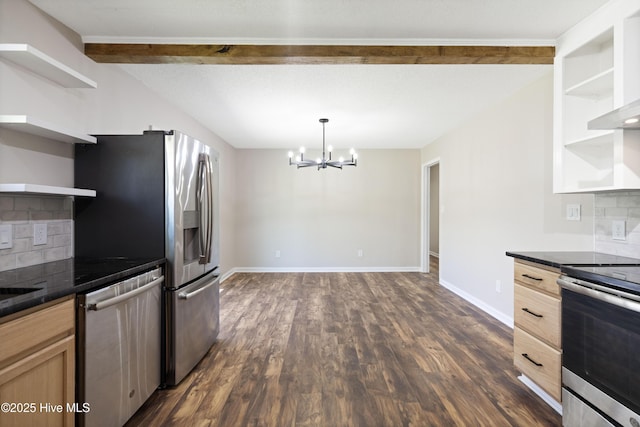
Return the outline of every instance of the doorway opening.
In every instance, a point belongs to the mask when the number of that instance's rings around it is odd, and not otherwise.
[[[428,274],[431,270],[430,266],[432,258],[439,262],[440,247],[439,231],[440,217],[440,160],[439,158],[423,164],[422,173],[422,211],[421,215],[422,221],[421,246],[421,271]]]

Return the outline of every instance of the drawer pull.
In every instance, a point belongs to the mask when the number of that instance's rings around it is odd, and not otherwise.
[[[543,364],[537,362],[531,358],[529,356],[527,353],[522,353],[522,356],[535,365],[542,368]]]
[[[523,277],[533,280],[537,281],[541,281],[543,280],[542,278],[538,278],[531,276],[527,274],[522,274]]]
[[[531,311],[528,308],[524,307],[526,308],[522,308],[522,310],[538,318],[543,318],[543,315],[539,314],[536,313]]]

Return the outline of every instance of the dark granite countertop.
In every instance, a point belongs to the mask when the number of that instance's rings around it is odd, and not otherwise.
[[[596,252],[584,251],[548,251],[526,252],[513,252],[507,251],[506,255],[515,258],[553,267],[560,268],[564,266],[640,266],[640,259],[626,257]]]
[[[117,258],[96,259],[84,258],[73,258],[65,260],[57,261],[6,271],[0,273],[0,317],[4,316],[54,300],[68,295],[87,292],[101,288],[120,280],[147,270],[164,263],[166,259],[139,259]]]

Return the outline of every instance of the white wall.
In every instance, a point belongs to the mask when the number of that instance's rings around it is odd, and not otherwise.
[[[27,43],[82,73],[98,83],[98,89],[67,89],[18,67],[0,60],[0,114],[27,114],[67,128],[90,134],[110,133],[114,134],[133,133],[138,134],[152,125],[154,129],[178,129],[207,143],[220,152],[221,176],[221,268],[224,273],[234,266],[235,241],[233,237],[235,193],[235,150],[220,138],[123,71],[116,65],[96,64],[82,53],[83,46],[79,36],[45,14],[25,0],[0,0],[0,43]],[[0,130],[0,183],[22,182],[64,186],[73,186],[73,151],[70,145],[12,131]]]
[[[236,256],[240,270],[254,269],[265,270],[415,270],[419,269],[420,158],[420,150],[359,150],[358,166],[318,171],[314,168],[298,169],[288,165],[287,150],[237,150],[237,186],[238,198],[236,230],[238,252]],[[362,249],[362,257],[358,256],[358,249]],[[276,258],[275,251],[280,251],[280,257]]]
[[[440,157],[440,282],[467,297],[506,323],[513,323],[513,259],[505,256],[505,251],[593,250],[593,195],[552,195],[552,76],[551,71],[548,76],[521,90],[506,100],[490,108],[461,127],[423,148],[421,160],[425,163]],[[582,205],[582,221],[566,221],[566,203],[578,203]],[[496,292],[496,281],[500,281],[502,292]]]

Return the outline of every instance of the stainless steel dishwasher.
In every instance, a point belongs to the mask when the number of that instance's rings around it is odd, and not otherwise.
[[[79,405],[88,404],[88,411],[78,414],[77,421],[79,425],[94,426],[123,426],[159,385],[161,380],[161,306],[161,285],[164,280],[161,267],[85,295],[78,295],[78,314],[77,401]]]

